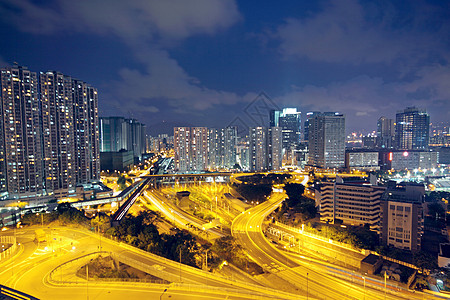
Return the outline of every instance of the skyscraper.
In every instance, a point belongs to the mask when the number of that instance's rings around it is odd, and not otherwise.
[[[174,152],[175,154],[174,159],[175,169],[185,171],[190,169],[191,152],[190,145],[191,132],[189,127],[174,127]]]
[[[133,151],[133,155],[136,161],[140,161],[142,158],[142,154],[146,152],[146,148],[145,125],[134,119],[126,119],[122,117],[100,117],[100,148],[101,152],[117,152],[123,149],[129,151]]]
[[[393,148],[394,146],[395,130],[395,123],[393,119],[391,119],[387,118],[383,116],[378,119],[377,126],[377,146],[383,148]]]
[[[396,136],[397,148],[403,150],[428,149],[429,139],[430,118],[426,111],[419,109],[415,107],[408,107],[402,111],[397,112],[396,117]]]
[[[305,141],[309,141],[309,132],[310,120],[315,117],[315,116],[320,114],[320,112],[314,111],[312,112],[310,112],[306,113],[306,118],[304,124],[304,133],[303,140]]]
[[[268,129],[268,138],[267,136],[268,142],[268,170],[280,170],[282,167],[282,157],[283,159],[282,150],[282,131],[281,127],[272,127]]]
[[[72,78],[58,72],[51,72],[40,73],[40,85],[43,131],[43,146],[44,166],[45,183],[47,191],[54,191],[62,189],[67,189],[76,185],[75,145],[74,122],[74,109],[83,109],[84,105],[81,108],[75,107],[73,99]]]
[[[224,160],[223,164],[225,168],[230,169],[234,167],[237,161],[237,127],[235,126],[231,126],[224,128]]]
[[[326,113],[316,114],[313,118],[309,119],[309,165],[322,168],[343,168],[345,163],[345,117],[341,114],[333,112],[324,112]]]
[[[253,127],[249,129],[249,163],[250,171],[254,172],[263,171],[267,170],[268,166],[267,161],[267,128],[263,127]]]
[[[10,198],[14,198],[26,195],[33,196],[41,192],[43,188],[42,157],[41,152],[41,133],[39,123],[39,104],[37,74],[24,67],[16,66],[1,69],[1,81],[0,92],[1,98],[0,105],[0,192],[8,192]]]
[[[77,183],[86,183],[92,180],[99,178],[100,170],[100,150],[99,141],[100,135],[99,130],[98,107],[98,94],[97,90],[81,80],[72,79],[74,110],[74,121],[75,143],[75,163],[76,167],[75,172]]]
[[[196,171],[202,171],[206,169],[208,164],[208,129],[205,127],[191,127],[191,138],[190,142],[191,148],[191,169],[189,170]]]
[[[37,82],[37,73],[28,71],[25,67],[4,68],[1,72],[1,93],[0,151],[2,155],[0,161],[0,185],[2,190],[8,191],[10,197],[26,197],[28,193],[37,193],[42,194],[43,188],[48,193],[64,195],[78,183],[86,183],[99,177],[99,150],[98,101],[97,90],[84,82],[55,71],[41,72]]]
[[[40,88],[43,132],[43,147],[45,186],[47,191],[66,193],[69,188],[74,188],[77,183],[85,183],[99,178],[100,168],[99,128],[98,115],[98,99],[97,90],[84,82],[55,71],[40,72]]]
[[[100,152],[117,152],[123,149],[128,150],[125,137],[122,133],[124,129],[125,118],[121,117],[100,117]]]
[[[202,171],[206,169],[208,165],[208,129],[205,127],[174,127],[174,139],[175,161],[175,169],[179,171]]]
[[[208,131],[208,166],[213,169],[219,169],[222,167],[224,158],[224,133],[222,129],[210,128]]]
[[[273,127],[269,128],[263,127],[254,127],[249,129],[249,167],[250,171],[258,172],[261,171],[282,169],[282,129],[279,127]]]
[[[270,117],[270,127],[280,127],[282,130],[282,147],[285,153],[296,148],[300,141],[301,133],[301,112],[297,112],[297,108],[285,108],[281,111],[272,110]]]

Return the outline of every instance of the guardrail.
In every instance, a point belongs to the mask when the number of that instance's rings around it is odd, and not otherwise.
[[[16,238],[13,236],[0,236],[0,243],[5,244],[12,244],[10,245],[12,246],[5,250],[0,252],[0,262],[1,262],[7,259],[14,254],[17,248]]]
[[[86,284],[86,278],[82,278],[77,276],[72,278],[69,280],[65,279],[63,273],[64,269],[68,270],[73,268],[73,264],[81,264],[83,265],[88,262],[92,259],[97,257],[103,254],[108,255],[114,258],[115,255],[110,252],[104,251],[97,251],[99,252],[90,253],[68,261],[52,270],[49,274],[48,279],[49,282],[56,285],[67,284]],[[170,281],[162,280],[140,279],[136,278],[93,278],[89,277],[89,281],[93,280],[97,281],[106,282],[120,282],[143,283],[166,284]]]
[[[332,244],[348,250],[356,252],[364,255],[366,250],[362,249],[359,249],[347,244],[340,242],[327,238],[308,232],[305,231],[300,228],[294,227],[275,221],[275,225],[295,232],[321,241],[330,243],[330,240]]]
[[[181,264],[181,268],[183,271],[194,272],[202,274],[206,277],[228,284],[237,288],[244,289],[248,291],[248,292],[253,291],[254,293],[258,293],[263,294],[267,297],[272,297],[286,299],[298,299],[298,295],[269,288],[255,284],[244,282],[239,281],[232,278],[226,278],[222,276],[215,274],[187,265]],[[180,264],[177,262],[157,255],[137,248],[125,243],[116,241],[108,236],[103,236],[108,242],[130,250],[134,252],[150,258],[160,262],[160,263],[169,265],[173,267],[180,268]],[[98,236],[98,234],[90,232],[82,231],[83,233],[88,234],[92,236]],[[209,285],[208,288],[212,288]]]
[[[21,299],[28,300],[39,300],[39,299],[24,293],[14,289],[7,287],[3,285],[0,285],[0,295],[4,295],[11,298],[21,300]]]

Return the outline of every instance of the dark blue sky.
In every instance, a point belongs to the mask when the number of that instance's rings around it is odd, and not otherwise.
[[[266,93],[277,107],[297,107],[304,113],[311,110],[343,112],[346,116],[348,130],[370,131],[376,129],[376,121],[380,116],[395,117],[395,112],[411,105],[427,109],[433,122],[449,121],[450,115],[450,1],[367,1],[345,0],[323,1],[263,1],[175,0],[171,1],[69,0],[38,1],[26,0],[0,0],[0,66],[17,62],[35,71],[57,70],[90,83],[99,89],[100,116],[121,115],[138,119],[149,126],[163,121],[221,128],[237,119],[246,124],[252,123],[245,111],[262,90]]]

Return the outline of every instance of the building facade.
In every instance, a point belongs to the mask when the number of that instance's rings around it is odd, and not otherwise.
[[[174,133],[175,169],[180,172],[191,171],[203,171],[207,169],[208,165],[208,129],[205,127],[174,127]]]
[[[394,145],[395,137],[395,121],[392,119],[387,118],[383,116],[378,119],[377,124],[377,146],[381,148],[393,148],[395,144]]]
[[[282,167],[283,149],[282,147],[283,131],[281,127],[269,127],[268,130],[268,170],[280,170]]]
[[[425,187],[421,184],[407,183],[402,183],[397,185],[392,184],[386,191],[383,196],[381,202],[381,206],[380,237],[383,244],[397,248],[414,251],[419,251],[421,248],[421,242],[424,230],[423,202],[424,202]]]
[[[268,163],[267,156],[268,158],[267,147],[267,127],[253,127],[249,129],[249,159],[250,171],[255,172],[268,170]]]
[[[365,171],[374,171],[380,169],[379,164],[379,153],[376,151],[352,150],[350,151],[346,151],[345,160],[345,166],[348,171],[356,170]]]
[[[327,113],[316,114],[313,118],[309,119],[309,165],[314,167],[325,168],[343,168],[345,164],[345,120],[344,115],[332,112],[325,112]]]
[[[301,137],[301,112],[297,111],[297,108],[285,108],[280,111],[272,110],[270,116],[270,127],[281,127],[282,133],[282,146],[284,154],[288,153],[297,147],[300,141]]]
[[[44,186],[44,182],[42,166],[42,148],[41,129],[39,119],[39,103],[37,74],[24,67],[15,66],[1,69],[0,96],[1,94],[0,109],[0,192],[7,192],[10,198],[17,198],[21,196],[36,196],[42,193]]]
[[[320,184],[320,189],[315,193],[316,201],[320,206],[319,212],[321,221],[334,224],[336,220],[340,220],[345,224],[355,226],[368,224],[372,230],[378,230],[380,218],[380,200],[386,188],[376,185],[376,182],[369,183],[365,182],[350,182],[346,183],[338,177],[335,182],[324,182]]]
[[[142,156],[147,150],[146,144],[145,125],[134,119],[128,119],[121,117],[100,117],[100,152],[117,152],[121,150],[125,150],[133,152],[135,162],[138,162],[142,160]]]
[[[67,75],[54,71],[40,72],[38,82],[37,73],[28,71],[25,67],[16,66],[11,68],[5,68],[1,70],[1,98],[0,151],[2,155],[0,161],[0,184],[3,190],[8,191],[10,198],[21,198],[34,195],[39,196],[47,194],[66,195],[78,184],[82,184],[99,178],[100,167],[98,113],[98,99],[97,90],[84,82],[74,79]]]
[[[47,191],[62,194],[80,184],[86,183],[99,178],[100,170],[100,157],[98,109],[98,95],[97,90],[86,83],[56,71],[40,72],[40,87],[43,135],[44,173]]]
[[[397,148],[401,150],[427,150],[429,145],[430,118],[426,111],[413,107],[409,107],[396,113],[396,136]]]

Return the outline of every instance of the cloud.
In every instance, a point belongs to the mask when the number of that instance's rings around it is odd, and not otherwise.
[[[4,60],[2,56],[0,56],[0,67],[6,67],[11,65],[5,60]]]
[[[279,50],[284,58],[306,58],[316,61],[336,63],[348,63],[357,65],[365,63],[391,63],[395,61],[416,60],[427,58],[433,53],[436,60],[449,54],[440,50],[444,38],[449,32],[449,23],[437,23],[438,8],[423,4],[417,7],[412,4],[404,4],[404,7],[398,7],[382,2],[360,4],[357,0],[333,0],[326,3],[321,11],[303,19],[289,18],[269,36],[279,42]],[[408,18],[404,17],[405,13],[400,13],[399,10],[410,8],[415,13],[407,14]]]
[[[351,130],[361,129],[368,130],[375,130],[376,120],[383,115],[394,119],[397,111],[402,110],[408,106],[415,106],[426,109],[432,120],[447,120],[450,116],[448,108],[450,93],[450,65],[434,65],[421,68],[416,72],[413,80],[394,81],[388,82],[378,77],[358,76],[349,80],[337,82],[322,86],[308,85],[301,87],[293,87],[291,91],[275,99],[280,105],[301,107],[303,111],[336,111],[346,114],[347,128]]]
[[[136,41],[143,39],[167,38],[182,39],[197,34],[212,34],[219,30],[227,28],[237,22],[241,17],[234,1],[206,0],[168,0],[164,1],[154,0],[143,1],[137,0],[124,1],[120,0],[105,1],[101,0],[79,0],[75,1],[53,0],[46,4],[34,2],[30,0],[4,0],[0,7],[0,16],[5,20],[16,25],[21,31],[40,34],[51,34],[63,32],[91,32],[97,34],[113,34],[125,40]]]
[[[127,99],[127,106],[132,107],[144,107],[148,105],[167,105],[172,108],[175,112],[182,113],[207,110],[217,105],[233,105],[239,102],[244,102],[251,101],[255,95],[249,94],[242,96],[232,93],[224,91],[210,89],[202,85],[199,80],[188,75],[179,65],[176,60],[170,57],[167,51],[159,49],[148,49],[139,53],[139,56],[146,67],[145,71],[134,69],[124,68],[119,71],[119,79],[112,84],[113,90],[112,94],[122,99]]]
[[[130,47],[137,60],[141,63],[143,70],[123,68],[118,72],[119,79],[109,84],[109,90],[113,91],[106,96],[109,104],[131,111],[137,109],[152,113],[160,112],[158,106],[169,104],[175,111],[182,112],[197,110],[205,110],[215,105],[232,104],[242,99],[237,94],[213,90],[202,86],[199,80],[188,75],[169,54],[167,49],[187,38],[201,34],[211,35],[221,30],[226,29],[242,19],[236,4],[233,0],[164,0],[132,1],[112,0],[108,1],[98,0],[79,0],[75,1],[55,0],[46,5],[37,4],[30,0],[7,0],[0,7],[0,17],[16,25],[20,30],[34,34],[45,34],[52,35],[68,32],[76,32],[116,36]]]

